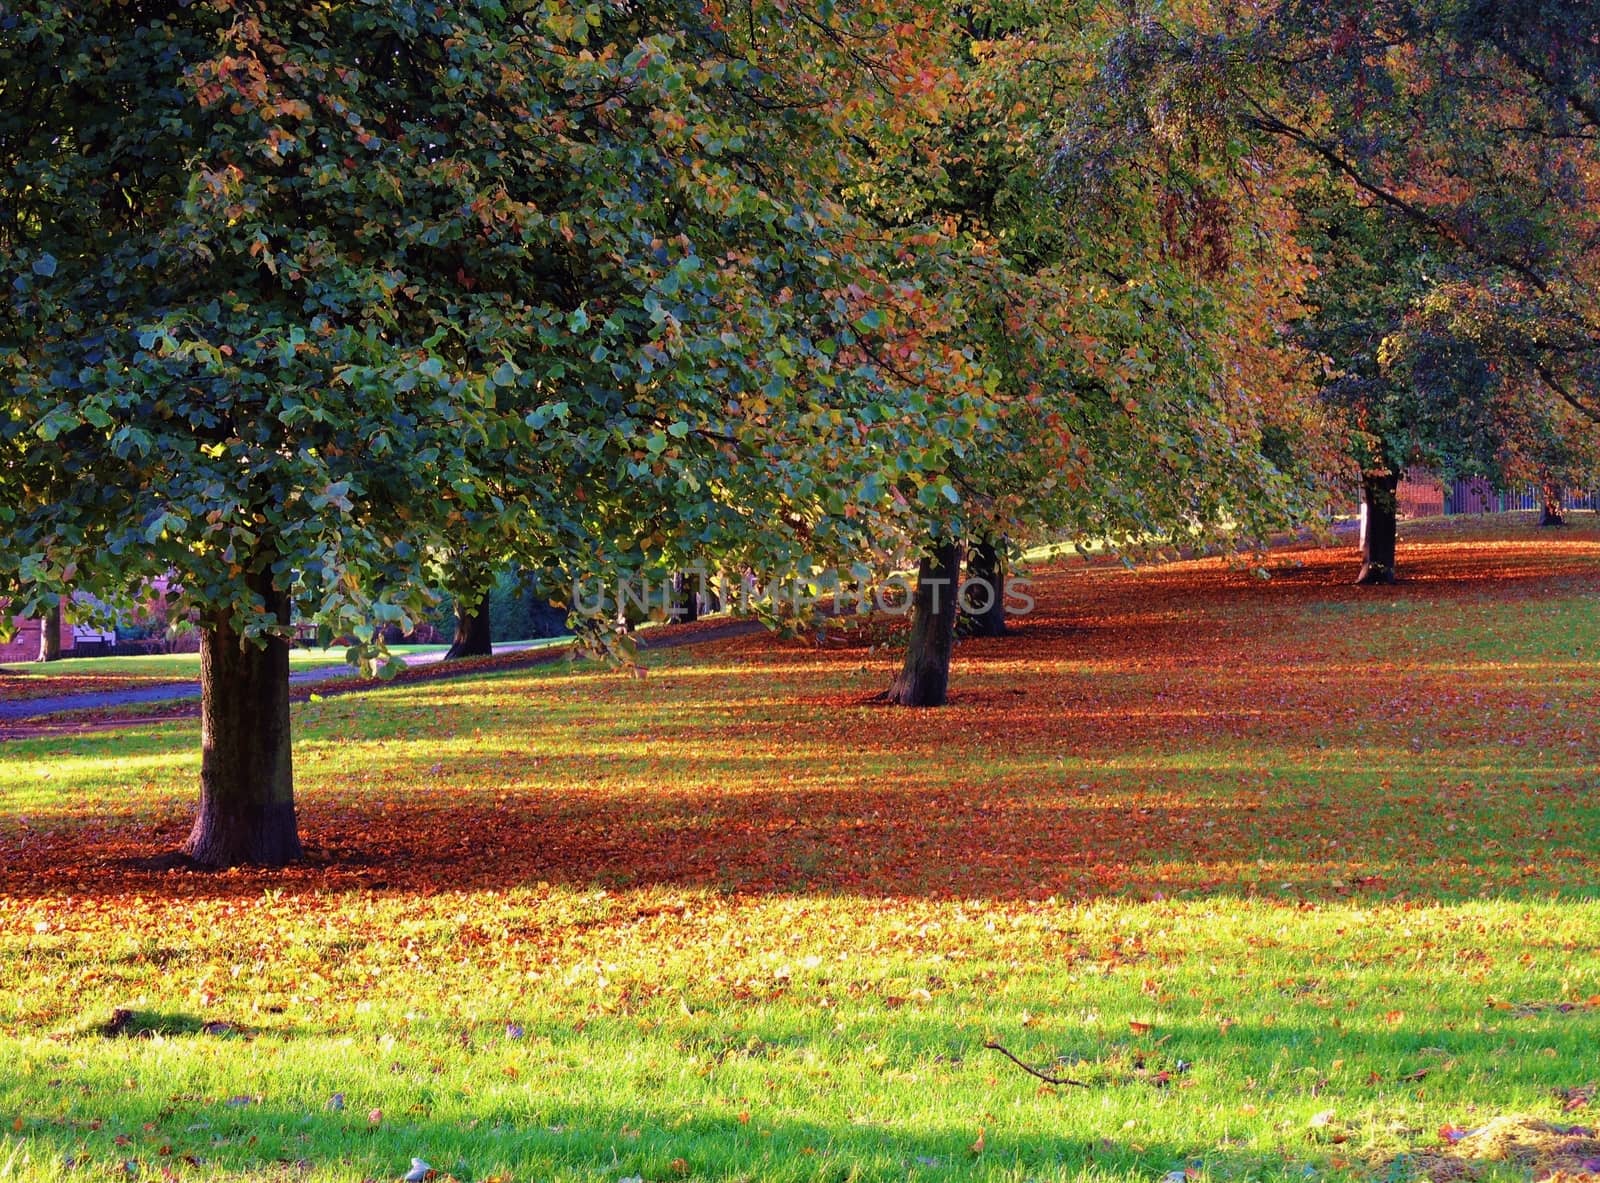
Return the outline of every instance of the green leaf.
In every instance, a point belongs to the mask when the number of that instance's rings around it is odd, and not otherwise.
[[[569,407],[567,402],[561,401],[540,406],[526,416],[524,421],[527,426],[534,430],[540,430],[557,420],[565,420],[569,413]]]

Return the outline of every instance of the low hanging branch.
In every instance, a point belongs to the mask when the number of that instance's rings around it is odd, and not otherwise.
[[[1072,1078],[1052,1076],[1039,1071],[1025,1063],[998,1042],[988,1041],[982,1046],[1000,1053],[1031,1075],[1053,1085],[1062,1085],[1086,1088],[1092,1087],[1085,1082]]]

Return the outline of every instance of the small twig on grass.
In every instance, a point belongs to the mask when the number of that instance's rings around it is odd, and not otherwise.
[[[1022,1061],[1006,1048],[997,1042],[989,1041],[982,1046],[999,1052],[1026,1072],[1052,1085],[1066,1085],[1085,1088],[1092,1087],[1085,1082],[1076,1079],[1064,1077],[1055,1077],[1036,1070]]]

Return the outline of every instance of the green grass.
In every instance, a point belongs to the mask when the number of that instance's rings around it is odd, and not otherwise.
[[[1421,1172],[1444,1124],[1472,1127],[1503,1113],[1593,1123],[1556,1094],[1600,1079],[1600,834],[1593,677],[1600,627],[1589,583],[1560,575],[1477,583],[1456,578],[1371,594],[1288,572],[1271,586],[1211,568],[1179,578],[1113,569],[1042,581],[1045,611],[1011,640],[963,645],[952,707],[899,713],[862,702],[886,680],[891,658],[862,650],[821,653],[751,641],[651,655],[645,681],[567,664],[297,706],[298,786],[312,867],[211,876],[131,870],[121,860],[181,838],[199,758],[194,724],[12,744],[0,750],[0,1137],[0,1183],[77,1176],[235,1178],[397,1179],[416,1155],[459,1179],[1158,1180],[1177,1170],[1202,1180],[1404,1179]],[[1046,1086],[983,1044],[1089,1086]],[[1481,1166],[1487,1179],[1528,1177],[1508,1161]],[[116,1007],[134,1012],[119,1035],[103,1032]]]

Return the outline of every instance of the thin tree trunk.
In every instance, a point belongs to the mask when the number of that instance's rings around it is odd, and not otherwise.
[[[1539,523],[1540,527],[1556,527],[1565,525],[1564,507],[1560,487],[1547,484],[1541,488],[1541,515]]]
[[[973,546],[968,555],[965,581],[962,586],[960,606],[964,630],[968,635],[982,637],[999,637],[1006,634],[1005,593],[1004,567],[998,550],[991,541],[982,541]]]
[[[457,624],[452,644],[444,656],[444,661],[492,655],[492,633],[488,596],[483,593],[475,604],[469,605],[465,599],[458,599],[456,603]]]
[[[225,611],[214,612],[203,628],[201,642],[202,727],[201,806],[183,851],[198,864],[217,868],[245,864],[281,866],[302,856],[294,808],[289,697],[289,644],[285,637],[273,637],[261,645],[244,641],[233,629]],[[286,626],[289,621],[289,597],[272,586],[270,572],[249,578],[251,589],[264,597],[267,608]]]
[[[958,585],[961,563],[961,547],[955,542],[941,542],[919,561],[917,585],[913,597],[911,627],[906,656],[902,669],[887,693],[888,701],[903,706],[941,706],[946,700],[958,605]]]
[[[1363,500],[1365,523],[1362,548],[1362,566],[1356,582],[1364,585],[1391,584],[1396,581],[1397,495],[1399,473],[1363,473]]]
[[[672,619],[685,623],[697,621],[699,617],[699,603],[698,594],[700,585],[703,581],[703,576],[691,571],[681,571],[675,574],[672,581],[675,613]]]
[[[60,659],[61,653],[62,611],[59,596],[41,621],[40,644],[37,660],[41,662],[48,662]]]

